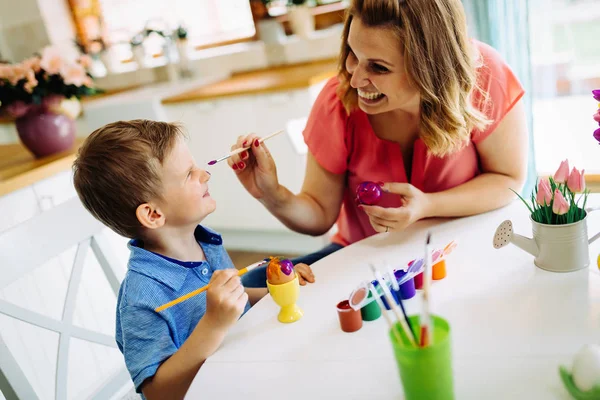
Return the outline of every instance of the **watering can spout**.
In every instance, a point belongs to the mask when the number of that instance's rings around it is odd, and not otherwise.
[[[533,239],[522,236],[513,232],[512,222],[510,220],[506,220],[498,227],[494,236],[494,247],[498,249],[504,247],[510,243],[511,243],[535,257],[539,256],[539,250],[536,243]]]
[[[521,235],[517,234],[513,234],[512,243],[523,250],[535,257],[538,257],[539,253],[539,250],[536,243],[533,239],[525,237]]]

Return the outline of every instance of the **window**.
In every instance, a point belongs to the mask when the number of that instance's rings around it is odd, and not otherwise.
[[[87,45],[100,38],[110,45],[129,47],[129,40],[145,28],[163,32],[174,31],[181,25],[187,29],[189,45],[196,47],[250,38],[256,35],[249,0],[87,0],[69,0],[81,41]],[[162,51],[161,45],[162,39],[157,33],[148,36],[144,44],[145,51],[155,56]]]
[[[591,90],[600,88],[600,46],[597,41],[600,36],[600,2],[596,0],[529,0],[530,46],[532,68],[534,141],[537,167],[540,174],[553,174],[562,159],[568,158],[571,164],[586,169],[586,174],[600,174],[600,149],[592,135],[597,126],[592,117],[598,105],[591,95]]]

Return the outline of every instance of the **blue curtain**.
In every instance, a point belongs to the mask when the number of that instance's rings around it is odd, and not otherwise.
[[[533,135],[532,88],[529,40],[528,0],[463,0],[464,5],[468,20],[470,34],[477,39],[488,44],[498,50],[515,73],[525,89],[524,101],[528,118],[529,142],[528,175],[522,194],[528,197],[535,186],[536,180],[536,170]]]

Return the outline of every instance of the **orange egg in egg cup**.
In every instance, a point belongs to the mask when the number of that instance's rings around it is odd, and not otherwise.
[[[283,323],[290,323],[298,321],[303,315],[303,311],[296,304],[299,294],[299,281],[291,261],[287,259],[281,259],[277,257],[271,257],[266,269],[267,277],[267,286],[270,294],[273,299],[281,308],[278,316],[278,320]]]

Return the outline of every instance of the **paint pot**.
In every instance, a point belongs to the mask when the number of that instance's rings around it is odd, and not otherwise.
[[[380,298],[386,310],[391,310],[390,306],[387,301],[386,298],[383,294],[383,290],[379,286],[379,281],[375,280],[371,282],[374,286],[378,293],[380,293]],[[394,290],[390,289],[393,299],[397,304],[396,294]]]
[[[400,296],[400,300],[401,299],[405,300],[414,297],[416,293],[414,277],[412,277],[400,285],[398,292],[397,291],[396,296]],[[394,273],[396,280],[400,281],[402,277],[407,273],[403,270],[399,270]]]
[[[365,304],[367,300],[367,297],[370,293],[367,283],[362,282],[355,290],[353,290],[349,297],[349,304],[352,309],[356,310],[360,310]]]
[[[381,315],[381,309],[375,300],[374,300],[371,292],[369,292],[367,300],[368,303],[361,308],[360,310],[363,321],[372,321],[378,319]]]
[[[423,272],[422,272],[414,276],[414,284],[416,289],[422,289],[423,287],[423,276],[424,278]]]
[[[357,331],[362,327],[362,319],[360,310],[354,310],[350,305],[348,300],[344,300],[339,302],[336,307],[337,309],[339,320],[342,331],[350,333]]]
[[[435,280],[440,280],[446,277],[446,261],[443,259],[432,266],[432,279]]]
[[[382,303],[386,310],[391,310],[390,306],[387,301],[384,295],[383,296],[383,291],[384,290],[379,287],[379,280],[375,280],[371,282],[379,294],[379,299],[380,297]],[[395,296],[394,292],[395,291],[391,290],[392,294],[392,296]]]

